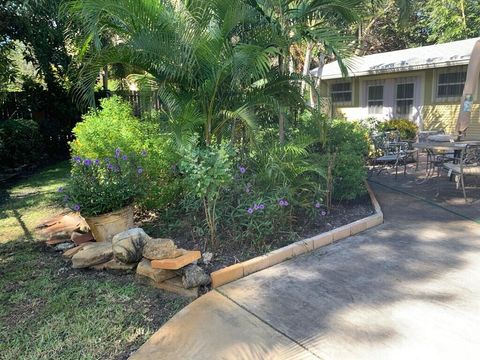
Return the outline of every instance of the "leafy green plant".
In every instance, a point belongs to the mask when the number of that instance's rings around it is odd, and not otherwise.
[[[8,120],[0,121],[0,166],[9,167],[14,167],[22,165],[35,163],[43,155],[43,142],[38,125],[34,120],[18,119]]]
[[[178,162],[179,158],[175,148],[174,136],[170,132],[163,131],[157,117],[147,117],[141,120],[133,116],[131,105],[117,96],[101,100],[101,110],[88,112],[73,130],[76,139],[70,143],[72,155],[93,159],[102,159],[111,156],[111,149],[120,148],[127,154],[132,153],[138,154],[143,152],[149,155],[142,160],[145,171],[145,191],[140,200],[142,205],[148,208],[162,208],[175,201],[181,191],[181,185],[172,170],[172,166]]]
[[[415,123],[410,120],[406,119],[394,119],[383,122],[380,122],[377,127],[377,130],[381,132],[384,131],[399,131],[401,140],[411,140],[415,139],[418,131],[418,127]]]
[[[63,200],[72,210],[81,212],[83,216],[89,217],[103,214],[118,210],[124,207],[131,205],[142,196],[144,189],[143,185],[145,176],[144,169],[141,164],[141,158],[147,154],[128,154],[117,148],[110,158],[98,159],[91,159],[74,156],[72,160],[72,165],[71,176],[66,189],[60,188],[59,191],[63,196]]]
[[[368,134],[366,130],[360,123],[346,120],[333,120],[328,124],[327,137],[327,142],[328,152],[336,154],[333,166],[333,191],[332,198],[336,200],[352,200],[365,193],[366,190],[364,182],[367,176],[365,165],[365,160],[369,150],[368,139]],[[324,164],[329,163],[329,156],[325,156],[323,160]]]
[[[212,246],[216,247],[217,217],[217,211],[216,206],[221,194],[222,189],[229,185],[232,180],[232,151],[228,144],[211,145],[204,147],[198,146],[198,141],[191,141],[180,150],[182,157],[180,164],[180,170],[184,176],[185,191],[190,195],[201,201],[203,206],[206,221],[210,235],[210,241]]]

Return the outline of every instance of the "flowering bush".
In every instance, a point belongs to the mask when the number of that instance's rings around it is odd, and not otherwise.
[[[92,159],[103,159],[111,156],[112,149],[119,147],[125,153],[139,153],[144,151],[149,155],[141,160],[145,170],[144,179],[145,191],[138,200],[143,207],[161,209],[178,200],[182,184],[172,171],[172,166],[180,160],[175,147],[174,137],[168,132],[162,130],[161,125],[158,119],[148,118],[139,119],[133,116],[133,112],[130,104],[117,96],[101,100],[101,110],[91,111],[83,116],[82,121],[77,124],[73,130],[76,139],[70,143],[72,155]]]
[[[74,211],[80,211],[82,215],[88,217],[95,216],[115,211],[132,204],[144,193],[144,169],[141,163],[142,158],[148,155],[144,152],[139,154],[126,154],[118,147],[110,158],[98,159],[94,159],[82,158],[76,155],[72,159],[72,167],[70,180],[66,188],[67,189],[59,188],[59,192],[63,195],[63,202]]]

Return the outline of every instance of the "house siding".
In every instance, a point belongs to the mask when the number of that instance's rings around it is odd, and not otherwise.
[[[344,105],[338,106],[332,105],[332,113],[334,117],[339,117],[353,120],[357,120],[368,117],[364,106],[362,106],[363,101],[365,84],[374,80],[380,80],[404,77],[417,77],[421,80],[419,81],[420,97],[420,103],[418,107],[418,116],[416,121],[422,130],[444,129],[446,133],[453,134],[460,107],[460,97],[458,100],[454,99],[448,102],[436,100],[436,81],[439,70],[447,70],[466,69],[466,65],[439,69],[429,69],[422,71],[418,71],[406,72],[351,78],[352,84],[352,103],[349,107]],[[467,138],[472,139],[480,139],[480,94],[479,96],[478,85],[474,95],[474,103],[472,110],[471,122],[467,134]],[[324,80],[322,84],[326,85],[321,90],[325,96],[329,96],[329,86],[333,80]]]

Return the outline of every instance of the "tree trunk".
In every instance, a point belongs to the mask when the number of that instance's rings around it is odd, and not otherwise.
[[[306,77],[309,75],[310,66],[311,62],[313,46],[313,43],[309,42],[308,41],[306,49],[302,73],[303,76]],[[304,81],[302,81],[301,90],[302,97],[304,94],[307,83]]]
[[[283,110],[280,105],[279,112],[279,140],[280,144],[284,144],[285,140],[285,114]],[[279,54],[279,71],[281,76],[285,75],[286,69],[286,61],[288,61],[288,56],[285,56],[285,54],[281,54],[280,56]]]
[[[325,64],[325,55],[322,51],[319,55],[319,60],[318,58],[319,65],[316,72],[316,75],[314,87],[310,89],[310,106],[313,107],[317,106],[318,104],[319,99],[317,99],[317,95],[315,91],[315,90],[319,91],[320,90],[321,78],[323,72],[323,68]]]
[[[108,66],[104,66],[102,76],[102,81],[103,89],[107,94],[108,90]]]

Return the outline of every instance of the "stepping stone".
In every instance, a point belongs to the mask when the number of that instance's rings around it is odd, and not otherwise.
[[[176,258],[172,259],[152,260],[151,263],[152,268],[157,269],[177,270],[201,258],[201,251],[186,251],[184,254]]]

